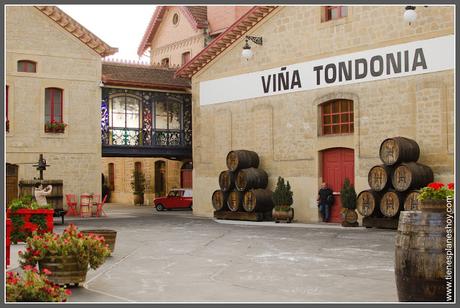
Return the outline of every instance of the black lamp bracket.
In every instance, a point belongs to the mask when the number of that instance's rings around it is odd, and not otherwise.
[[[246,36],[246,40],[250,40],[256,44],[261,45],[263,45],[263,42],[262,37],[250,36]]]

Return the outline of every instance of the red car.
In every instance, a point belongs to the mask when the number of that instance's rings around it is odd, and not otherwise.
[[[157,211],[163,211],[164,209],[187,208],[192,209],[192,189],[182,188],[177,189],[172,189],[169,193],[167,197],[159,197],[154,200],[154,204]]]

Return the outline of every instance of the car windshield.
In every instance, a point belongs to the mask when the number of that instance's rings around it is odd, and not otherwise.
[[[182,195],[182,191],[178,190],[173,190],[169,192],[168,196],[171,197],[180,197]]]

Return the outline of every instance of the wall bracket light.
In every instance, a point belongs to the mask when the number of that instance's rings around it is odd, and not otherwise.
[[[263,41],[262,37],[250,36],[246,36],[246,39],[245,44],[243,47],[242,53],[242,57],[247,59],[248,61],[253,55],[253,51],[252,53],[251,47],[248,42],[251,41],[258,45],[263,45]]]

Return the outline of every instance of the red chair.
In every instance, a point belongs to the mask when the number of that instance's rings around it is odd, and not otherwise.
[[[98,202],[97,205],[96,216],[101,217],[99,216],[103,216],[107,217],[107,215],[103,210],[103,205],[104,205],[106,200],[108,196],[107,194],[106,194],[103,199],[102,202]]]
[[[80,197],[80,215],[81,217],[88,216],[86,217],[91,216],[91,211],[92,195],[86,194],[82,194]],[[86,210],[83,209],[87,208],[86,209]]]
[[[93,194],[92,199],[92,207],[91,216],[97,216],[97,208],[99,203],[101,203],[101,198],[100,194]]]
[[[72,194],[66,194],[65,196],[68,209],[67,215],[72,216],[77,216],[79,215],[77,207],[77,199],[76,195]]]

